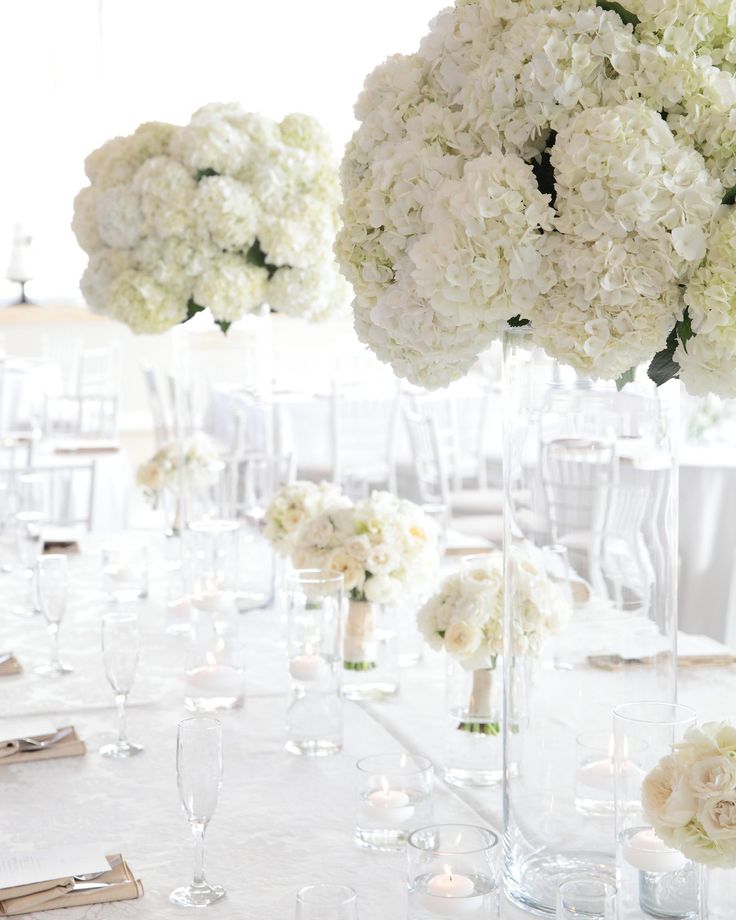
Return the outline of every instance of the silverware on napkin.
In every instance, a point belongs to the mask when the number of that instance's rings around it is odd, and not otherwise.
[[[658,661],[669,657],[668,652],[657,655],[641,657],[626,657],[619,654],[608,654],[587,656],[587,661],[593,667],[605,670],[617,670],[630,667],[650,667],[656,665]],[[726,653],[721,654],[699,655],[685,655],[677,657],[677,666],[683,668],[716,667],[728,667],[736,663],[736,656]]]
[[[70,726],[59,730],[52,736],[38,739],[31,737],[18,738],[20,751],[29,751],[42,750],[51,747],[70,735],[73,730]]]

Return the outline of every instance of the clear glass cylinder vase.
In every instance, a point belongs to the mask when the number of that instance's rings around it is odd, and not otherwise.
[[[395,609],[386,605],[352,599],[344,605],[346,612],[343,636],[343,694],[346,698],[355,700],[378,699],[394,696],[398,693],[399,681],[398,634]]]
[[[466,668],[462,662],[447,654],[446,667],[446,692],[447,714],[445,758],[445,778],[449,783],[459,786],[487,786],[499,783],[503,776],[502,731],[503,679],[502,661],[500,656],[488,660],[485,667]]]
[[[677,384],[657,389],[640,367],[620,391],[615,383],[583,376],[532,346],[528,333],[514,331],[506,337],[504,360],[505,713],[524,713],[524,719],[507,718],[504,736],[505,889],[510,899],[539,916],[554,916],[558,883],[573,875],[615,874],[615,847],[611,709],[625,701],[646,699],[675,700],[677,557]],[[594,814],[580,800],[579,770],[600,774]],[[611,738],[595,769],[591,768],[589,747],[580,736],[592,733]],[[561,582],[559,547],[566,547],[566,560]]]

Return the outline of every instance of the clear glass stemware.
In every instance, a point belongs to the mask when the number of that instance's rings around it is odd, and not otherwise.
[[[222,784],[223,763],[221,723],[213,717],[197,716],[180,721],[178,728],[176,765],[178,787],[182,806],[191,828],[195,843],[195,869],[191,884],[177,888],[170,895],[170,901],[180,906],[193,907],[204,907],[215,903],[225,896],[225,889],[207,882],[204,870],[204,840],[205,832],[217,806]]]
[[[47,623],[47,627],[53,643],[52,660],[35,668],[36,673],[48,677],[58,677],[70,673],[74,669],[61,661],[59,653],[59,637],[60,625],[66,611],[68,588],[68,570],[67,557],[59,554],[49,554],[39,558],[36,564],[36,580],[38,599],[42,613]]]
[[[119,717],[118,740],[100,747],[100,753],[104,756],[114,758],[128,758],[141,752],[143,747],[128,740],[127,733],[126,703],[133,683],[139,658],[140,642],[137,616],[131,612],[120,612],[116,611],[104,615],[102,619],[102,654],[106,675],[115,695]]]

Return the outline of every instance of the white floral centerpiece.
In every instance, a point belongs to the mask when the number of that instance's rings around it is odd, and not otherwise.
[[[361,124],[347,148],[342,170],[344,224],[335,247],[340,262],[354,289],[355,324],[359,337],[400,375],[426,386],[442,386],[466,373],[480,353],[510,325],[528,327],[532,339],[553,357],[587,375],[626,381],[637,364],[649,362],[649,376],[658,384],[679,375],[691,392],[736,396],[736,42],[732,4],[725,1],[624,0],[459,0],[436,17],[416,54],[392,56],[369,76],[354,111]]]
[[[377,491],[356,505],[325,511],[306,522],[297,533],[291,560],[298,568],[322,568],[342,573],[350,604],[345,630],[344,667],[357,672],[376,668],[373,604],[393,605],[411,597],[421,585],[431,584],[439,562],[437,526],[417,505],[386,492]]]
[[[150,498],[155,498],[167,488],[176,494],[180,486],[179,470],[182,463],[188,482],[195,487],[209,484],[212,477],[212,465],[220,459],[220,452],[215,442],[204,433],[197,433],[184,439],[181,445],[176,442],[169,442],[160,447],[149,460],[139,466],[136,476],[138,484]]]
[[[278,488],[271,500],[265,514],[265,535],[272,545],[275,551],[284,556],[291,556],[295,550],[299,529],[310,520],[328,509],[350,506],[350,501],[341,492],[339,486],[324,481],[318,484],[308,481],[300,480]]]
[[[446,577],[435,595],[418,612],[419,630],[429,645],[436,650],[443,649],[465,669],[473,672],[473,684],[467,711],[472,718],[457,725],[462,730],[498,735],[500,731],[500,722],[481,718],[492,710],[490,702],[494,671],[503,652],[504,580],[503,552],[497,551],[468,560],[463,570]],[[512,647],[514,655],[536,657],[548,639],[562,630],[570,617],[569,603],[560,589],[528,555],[515,549],[511,554],[515,572],[516,593],[514,598],[512,624]]]
[[[655,832],[664,842],[680,851],[690,860],[713,867],[736,868],[736,727],[728,723],[706,723],[701,727],[688,730],[682,743],[676,745],[673,753],[661,759],[657,766],[645,777],[642,789],[643,809]]]
[[[80,284],[90,308],[127,324],[135,333],[161,333],[207,308],[223,332],[235,321],[266,303],[279,311],[315,320],[327,316],[349,300],[348,287],[338,273],[331,251],[338,224],[339,184],[329,138],[317,120],[305,114],[291,114],[278,123],[233,104],[210,104],[196,111],[186,126],[146,122],[131,135],[110,140],[86,158],[85,170],[90,182],[75,198],[73,231],[90,260]]]

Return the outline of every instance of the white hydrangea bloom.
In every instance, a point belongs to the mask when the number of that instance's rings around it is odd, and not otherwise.
[[[272,294],[283,311],[315,319],[330,315],[348,301],[350,293],[335,264],[331,250],[338,227],[339,178],[326,133],[314,118],[296,113],[288,116],[279,124],[232,103],[203,106],[185,127],[152,123],[141,125],[132,136],[115,138],[88,156],[85,167],[92,184],[76,196],[72,228],[90,260],[80,286],[93,309],[126,322],[124,291],[131,292],[130,327],[145,332],[162,331],[186,319],[191,305],[209,309],[217,322],[233,322],[269,299],[269,283],[279,275]]]
[[[499,336],[516,315],[532,321],[531,337],[555,356],[594,376],[617,376],[661,350],[684,309],[682,294],[707,253],[712,223],[727,190],[736,183],[736,15],[731,0],[634,0],[620,5],[639,18],[638,26],[588,0],[460,0],[436,17],[416,54],[392,56],[369,76],[354,109],[360,125],[346,149],[341,171],[344,200],[335,253],[355,292],[353,305],[358,336],[400,375],[427,386],[442,386],[468,371],[477,352]],[[482,166],[490,163],[505,164],[501,175]]]
[[[196,279],[193,294],[196,303],[210,310],[215,320],[232,322],[253,311],[263,303],[269,274],[265,269],[250,265],[241,256],[233,254],[224,254],[211,261]]]
[[[708,253],[704,261],[691,277],[684,299],[687,305],[695,337],[678,346],[674,357],[681,369],[681,376],[689,392],[700,396],[714,391],[726,398],[736,398],[736,376],[733,371],[736,364],[736,216],[732,208],[724,211],[709,242]]]

